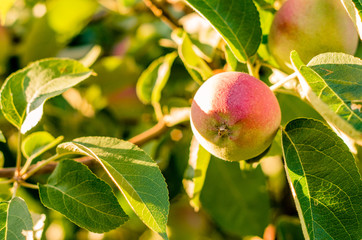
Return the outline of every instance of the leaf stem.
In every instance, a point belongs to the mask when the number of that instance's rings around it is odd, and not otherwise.
[[[67,155],[74,155],[74,153],[65,153],[61,154],[56,154],[51,157],[47,159],[37,163],[36,166],[22,176],[22,179],[25,180],[27,179],[35,173],[46,165],[50,163]]]
[[[161,107],[161,105],[157,102],[153,102],[152,105],[154,109],[157,120],[160,121],[163,117],[163,113]]]
[[[38,185],[33,184],[25,182],[20,182],[20,185],[27,188],[35,189],[39,189]]]
[[[246,62],[246,63],[248,70],[249,74],[254,77],[258,79],[260,78],[259,72],[261,65],[259,61],[257,59],[255,64],[253,64],[250,60],[249,58]]]
[[[290,75],[283,79],[282,79],[276,83],[274,85],[270,86],[270,90],[274,92],[277,89],[281,87],[286,83],[291,80],[297,77],[297,73],[294,72],[294,73]]]
[[[12,198],[16,197],[16,193],[19,186],[19,184],[16,180],[13,185],[13,187],[12,192],[13,190]]]
[[[10,180],[0,181],[0,184],[7,184],[12,183],[16,180],[14,179],[8,179]]]

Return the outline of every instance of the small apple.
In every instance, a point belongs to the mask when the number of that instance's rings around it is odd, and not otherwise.
[[[295,49],[299,54],[302,60],[307,63],[316,55],[326,52],[342,52],[353,55],[356,51],[358,43],[358,34],[354,24],[346,11],[340,0],[287,0],[275,15],[270,31],[268,43],[270,51],[283,71],[290,73],[292,68],[290,62],[290,52]]]
[[[217,74],[205,81],[195,94],[191,108],[191,125],[193,133],[200,144],[208,151],[212,154],[222,159],[230,161],[237,161],[250,159],[257,156],[265,151],[271,144],[278,130],[281,119],[281,111],[277,99],[273,93],[265,83],[245,73],[237,72],[226,72]]]

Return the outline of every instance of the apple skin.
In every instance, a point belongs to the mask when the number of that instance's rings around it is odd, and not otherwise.
[[[273,93],[265,83],[245,73],[237,72],[223,72],[215,75],[205,81],[195,94],[191,107],[191,118],[190,116],[191,127],[195,137],[201,145],[212,154],[219,158],[229,161],[238,161],[250,159],[257,156],[265,151],[271,144],[278,130],[281,119],[281,113],[278,101]]]
[[[354,55],[356,51],[358,43],[358,34],[354,24],[348,15],[340,0],[287,0],[275,15],[270,31],[268,43],[270,52],[282,69],[288,73],[292,72],[292,67],[290,63],[290,52],[295,49],[306,64],[316,55],[326,52],[341,52]]]

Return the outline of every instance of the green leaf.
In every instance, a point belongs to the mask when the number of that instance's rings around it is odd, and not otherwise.
[[[281,93],[277,92],[276,95],[277,98],[281,109],[282,115],[281,125],[284,126],[290,121],[294,119],[302,117],[318,119],[319,120],[323,120],[323,119],[315,109],[306,101],[304,101],[298,97],[297,96],[285,93]]]
[[[38,131],[40,132],[35,132],[29,135],[23,140],[21,149],[23,154],[26,158],[28,158],[34,154],[38,156],[48,150],[60,143],[63,139],[63,137],[62,136],[55,139],[52,135],[47,132],[43,131]]]
[[[186,169],[183,181],[184,188],[190,199],[190,205],[193,207],[195,211],[199,211],[200,206],[201,208],[200,197],[201,191],[203,187],[206,176],[206,172],[210,161],[211,154],[202,147],[194,137],[191,142],[190,151],[190,155],[188,165]]]
[[[277,221],[276,227],[277,229],[277,239],[280,240],[304,240],[303,234],[301,226],[299,219],[295,217],[285,216],[281,216]]]
[[[43,106],[46,100],[61,94],[85,79],[90,76],[92,72],[75,60],[67,59],[55,59],[47,59],[35,62],[24,68],[10,75],[2,86],[0,98],[2,111],[6,119],[20,130],[24,134],[38,123],[42,116],[43,110]]]
[[[57,211],[79,226],[93,232],[105,232],[116,228],[128,220],[128,216],[124,212],[117,200],[110,186],[91,172],[88,167],[78,162],[71,160],[64,160],[59,163],[54,171],[48,179],[47,185],[39,185],[39,190],[41,201],[46,207]]]
[[[33,226],[32,219],[26,204],[24,200],[18,197],[13,197],[10,201],[6,202],[0,202],[0,239],[4,239],[8,240],[13,239],[32,239],[33,233]]]
[[[246,64],[244,63],[240,63],[236,58],[234,54],[232,53],[230,48],[226,45],[225,46],[225,50],[224,48],[226,62],[227,62],[228,69],[229,71],[233,71],[248,72],[248,69]]]
[[[315,109],[329,122],[341,130],[350,137],[354,139],[358,142],[362,142],[362,82],[360,81],[362,73],[362,60],[353,56],[342,53],[327,53],[321,54],[315,57],[305,66],[300,59],[296,52],[292,52],[291,59],[298,73],[298,77],[302,87],[303,93],[307,98]]]
[[[142,73],[137,83],[137,87],[136,88],[138,97],[142,102],[146,104],[159,102],[161,97],[161,93],[169,78],[172,65],[174,61],[177,56],[177,52],[173,52],[152,62],[150,66]]]
[[[269,222],[269,199],[266,187],[266,180],[260,166],[255,169],[241,171],[239,163],[235,162],[227,162],[216,158],[212,156],[210,161],[201,195],[201,202],[204,210],[210,214],[214,221],[223,229],[228,232],[235,234],[239,236],[254,235],[262,236],[265,228]]]
[[[349,151],[348,147],[344,143],[333,131],[321,122],[316,120],[303,118],[291,121],[283,130],[282,137],[283,150],[287,174],[303,229],[304,237],[308,239],[359,239],[362,235],[362,207],[361,203],[362,195],[362,182],[353,156]]]
[[[350,17],[356,26],[357,29],[359,33],[360,39],[362,39],[362,20],[361,22],[362,14],[362,2],[359,0],[341,0]]]
[[[6,143],[6,141],[5,136],[4,136],[2,131],[0,129],[0,142]]]
[[[262,34],[260,24],[259,14],[252,0],[231,0],[226,3],[221,0],[186,0],[195,10],[210,22],[213,26],[222,36],[234,54],[240,62],[245,62],[247,59],[255,54],[261,41]]]
[[[132,208],[141,220],[150,228],[161,235],[165,239],[167,239],[166,228],[169,208],[168,193],[167,187],[164,179],[156,163],[142,150],[132,143],[109,137],[85,137],[76,139],[71,142],[64,143],[58,146],[58,152],[74,152],[90,156],[97,160],[105,170],[115,184],[120,190]]]
[[[195,53],[192,42],[190,38],[186,32],[177,29],[173,34],[174,37],[180,37],[179,41],[178,50],[179,55],[185,66],[187,70],[193,79],[200,84],[207,79],[213,75],[213,73],[211,69],[204,60]]]

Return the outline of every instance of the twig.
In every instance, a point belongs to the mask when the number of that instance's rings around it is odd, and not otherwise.
[[[49,144],[48,144],[41,149],[39,151],[32,155],[28,158],[20,172],[20,175],[23,175],[28,169],[33,160],[51,148],[55,147],[55,146],[61,142],[64,138],[65,137],[61,136],[57,138]]]
[[[0,177],[3,178],[12,178],[14,175],[15,170],[16,172],[16,168],[12,167],[13,168],[6,168],[0,169]],[[36,172],[36,174],[40,174],[52,172],[54,170],[58,163],[56,162],[52,162],[54,163],[49,163],[49,164],[44,166]],[[91,168],[97,165],[96,161],[89,157],[83,157],[75,160],[75,161],[80,162],[86,165]],[[34,164],[29,167],[29,171],[38,166],[40,165],[37,163],[38,164]],[[11,179],[13,183],[16,180]]]
[[[130,142],[136,145],[142,145],[150,140],[156,138],[165,132],[169,128],[164,120],[160,120],[157,124],[150,129],[128,140]],[[52,172],[59,163],[55,162],[44,164],[44,161],[42,161],[37,163],[30,166],[28,173],[24,174],[25,179],[29,178],[32,174],[40,174]],[[0,170],[0,178],[13,178],[16,168],[4,168]],[[96,161],[90,157],[83,157],[75,160],[84,164],[91,168],[98,165]]]
[[[152,139],[156,138],[157,137],[166,131],[168,127],[166,124],[166,122],[161,119],[157,124],[148,130],[130,139],[129,138],[129,142],[133,143],[137,145],[141,145],[147,142]]]
[[[17,152],[16,165],[16,174],[15,178],[16,177],[20,175],[21,167],[21,159],[22,155],[21,152],[22,136],[21,131],[19,131],[18,138]]]
[[[12,183],[16,180],[14,179],[7,179],[9,180],[1,181],[0,180],[0,184],[7,184]]]
[[[258,79],[260,78],[259,72],[261,65],[259,61],[257,60],[256,59],[255,64],[250,61],[252,60],[248,59],[246,62],[246,63],[248,70],[249,74],[254,77]]]
[[[12,197],[13,199],[16,195],[17,190],[19,186],[18,182],[14,182],[12,190],[13,194],[12,193]]]
[[[49,158],[45,160],[39,162],[30,170],[22,176],[22,179],[25,180],[27,179],[42,168],[50,163],[67,155],[74,155],[74,153],[64,153],[62,154],[56,154]]]
[[[271,86],[270,85],[270,90],[273,91],[274,91],[282,86],[289,81],[297,77],[297,73],[294,73],[290,75],[283,79],[279,81],[275,84]]]
[[[20,185],[27,188],[35,189],[39,189],[38,185],[33,184],[25,182],[20,182]]]
[[[178,22],[173,16],[169,14],[167,10],[165,9],[158,3],[153,0],[143,0],[145,4],[153,13],[156,17],[158,17],[168,25],[169,25],[171,29],[176,29],[181,27]]]

